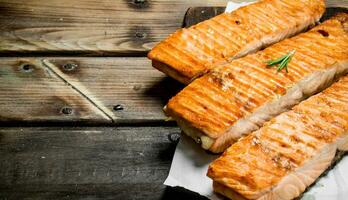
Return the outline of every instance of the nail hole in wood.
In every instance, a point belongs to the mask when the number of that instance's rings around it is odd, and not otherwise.
[[[139,91],[140,90],[142,86],[140,85],[134,85],[133,88],[135,91]]]
[[[238,25],[240,25],[242,23],[238,20],[237,20],[234,22]]]
[[[120,111],[124,109],[123,106],[118,104],[119,105],[115,105],[113,108],[114,111]]]
[[[326,31],[321,29],[316,32],[320,33],[323,37],[328,37],[329,35],[330,34]]]
[[[170,133],[168,136],[169,141],[175,143],[177,143],[178,142],[180,138],[180,134],[176,133]]]
[[[78,65],[74,63],[68,63],[63,65],[63,69],[67,71],[71,71],[75,69]]]
[[[141,39],[145,38],[146,37],[146,33],[138,32],[136,32],[135,35],[136,38]]]
[[[133,0],[133,3],[138,5],[142,5],[146,3],[146,0]]]
[[[33,71],[34,67],[30,64],[26,64],[22,65],[22,70],[25,72],[29,72]]]
[[[61,111],[61,113],[65,114],[66,115],[71,115],[73,113],[73,109],[69,107],[63,107]]]
[[[130,5],[132,8],[139,9],[145,9],[150,7],[150,4],[148,0],[132,0],[130,1]],[[126,1],[129,2],[129,0]]]

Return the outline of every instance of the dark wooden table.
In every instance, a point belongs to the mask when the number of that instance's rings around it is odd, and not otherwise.
[[[82,0],[78,1],[66,0],[0,0],[0,152],[0,199],[206,199],[183,189],[166,187],[162,184],[168,173],[180,131],[173,122],[166,122],[162,110],[168,99],[178,92],[184,86],[152,68],[149,60],[145,57],[148,51],[157,43],[182,25],[184,14],[189,7],[202,6],[224,6],[228,0],[157,0]],[[348,0],[331,0],[327,2],[329,6],[348,6]]]

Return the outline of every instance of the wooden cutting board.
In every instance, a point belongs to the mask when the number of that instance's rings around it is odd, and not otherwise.
[[[187,11],[184,18],[183,27],[189,27],[203,21],[211,18],[220,14],[224,12],[225,8],[226,7],[192,7],[187,10]],[[348,13],[348,9],[343,7],[330,7],[326,9],[326,11],[321,19],[321,21],[323,21],[331,17],[340,12],[343,12]]]

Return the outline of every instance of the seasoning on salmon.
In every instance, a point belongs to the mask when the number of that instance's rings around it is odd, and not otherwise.
[[[260,129],[245,137],[226,150],[221,157],[214,161],[209,167],[207,175],[214,180],[213,186],[215,191],[231,199],[288,200],[296,198],[324,172],[330,166],[334,159],[337,151],[343,152],[348,151],[348,76],[344,76],[341,80],[322,92],[302,102],[291,110],[280,115],[268,122]]]
[[[224,13],[215,17],[188,28],[184,28],[177,31],[152,49],[148,54],[148,58],[152,60],[152,66],[181,82],[187,84],[193,79],[205,73],[215,66],[214,63],[218,63],[234,59],[241,57],[289,37],[294,35],[304,30],[318,22],[325,10],[325,5],[324,0],[260,0],[260,1],[238,9],[231,13]]]
[[[273,117],[289,109],[311,95],[321,91],[331,84],[335,79],[348,73],[348,14],[341,13],[306,32],[292,38],[284,40],[261,51],[230,62],[216,68],[202,77],[195,80],[169,101],[165,109],[165,113],[176,121],[185,133],[201,143],[203,148],[215,152],[221,152],[242,137],[257,129]],[[278,72],[276,68],[268,67],[266,61],[277,59],[291,51],[296,51],[288,65],[288,73],[284,70]]]

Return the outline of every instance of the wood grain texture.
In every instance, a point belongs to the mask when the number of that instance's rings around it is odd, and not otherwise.
[[[225,6],[228,0],[195,0],[191,1],[179,0],[165,0],[155,1],[147,0],[143,1],[129,0],[116,1],[112,0],[105,0],[101,1],[93,0],[72,1],[66,0],[54,0],[50,1],[40,0],[30,0],[32,1],[20,0],[15,1],[9,0],[0,0],[0,53],[12,55],[17,53],[26,54],[95,55],[144,55],[157,43],[182,26],[183,18],[186,11],[189,7],[206,6]],[[335,6],[348,7],[348,0],[327,0],[327,6]],[[243,0],[234,0],[238,2]]]
[[[73,198],[92,199],[176,199],[180,193],[176,193],[175,198],[168,194],[173,194],[172,190],[166,190],[163,183],[169,171],[170,165],[179,136],[180,130],[174,127],[141,127],[105,128],[99,127],[77,128],[43,127],[33,128],[29,127],[11,128],[2,127],[0,131],[0,199],[69,199]],[[196,195],[185,193],[185,199],[190,199]]]
[[[348,0],[325,0],[327,7],[344,7],[348,8]]]
[[[116,123],[163,122],[166,118],[163,113],[162,109],[169,99],[177,93],[183,86],[174,80],[168,77],[151,67],[151,63],[145,58],[138,57],[120,58],[71,57],[65,58],[52,57],[48,58],[11,58],[1,57],[0,62],[0,122],[16,120],[35,122],[39,121],[66,122],[75,121],[97,123],[107,123],[112,121]],[[72,114],[62,114],[62,107],[68,107],[73,109]],[[28,71],[22,70],[25,65],[32,67]]]
[[[163,106],[167,103],[168,99],[175,95],[183,86],[174,80],[165,76],[165,75],[151,67],[150,61],[145,58],[87,58],[55,58],[47,58],[43,59],[43,63],[70,84],[72,85],[92,101],[107,114],[112,117],[115,123],[125,123],[152,122],[156,121],[163,122],[166,118],[163,113]],[[70,65],[74,66],[72,70],[67,70],[65,66]],[[117,110],[115,106],[120,106]]]
[[[41,63],[40,59],[28,58],[0,58],[0,121],[34,121],[57,122],[66,121],[75,122],[79,121],[100,122],[107,123],[111,121],[108,117],[95,106],[58,77],[50,70]]]
[[[29,1],[25,0],[0,0],[0,53],[34,53],[57,54],[112,55],[125,55],[130,53],[133,55],[143,55],[157,43],[182,26],[183,18],[187,8],[195,6],[224,6],[228,0],[194,0],[190,1],[182,0],[163,0],[157,1],[147,0],[143,1],[127,0],[83,0],[79,1],[61,0],[33,0]]]

